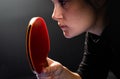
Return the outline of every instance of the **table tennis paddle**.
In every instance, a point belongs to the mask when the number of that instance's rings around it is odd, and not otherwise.
[[[48,66],[48,64],[46,60],[47,57],[50,50],[50,43],[48,31],[45,21],[42,17],[33,17],[30,21],[27,28],[26,39],[26,44],[27,56],[32,69],[34,72],[41,73],[42,69],[47,66]]]

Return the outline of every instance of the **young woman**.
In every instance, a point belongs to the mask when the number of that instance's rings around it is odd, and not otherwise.
[[[119,78],[120,78],[120,75],[116,73],[120,73],[119,69],[112,67],[114,59],[113,61],[113,58],[112,47],[110,43],[109,36],[106,34],[110,33],[108,31],[108,29],[110,26],[109,12],[110,0],[52,0],[53,4],[54,4],[54,8],[53,12],[52,17],[55,21],[57,21],[59,26],[63,32],[63,35],[67,38],[72,38],[85,32],[86,32],[85,46],[83,58],[77,71],[78,72],[73,72],[58,62],[53,60],[49,58],[47,60],[49,64],[49,66],[45,68],[44,69],[42,73],[38,74],[38,77],[41,79],[106,79],[108,74],[109,70],[113,71],[115,75]],[[119,65],[118,68],[120,67]]]

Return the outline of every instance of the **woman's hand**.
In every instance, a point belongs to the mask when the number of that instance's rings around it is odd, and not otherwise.
[[[81,77],[76,73],[72,72],[65,67],[61,64],[60,63],[49,58],[47,58],[47,59],[49,66],[43,69],[45,70],[41,71],[43,72],[37,75],[39,78],[40,79],[81,79]]]

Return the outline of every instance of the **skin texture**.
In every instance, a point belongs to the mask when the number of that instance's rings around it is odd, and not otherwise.
[[[37,75],[38,79],[81,79],[79,75],[78,74],[73,72],[66,68],[67,67],[62,66],[62,64],[60,64],[60,63],[49,58],[47,58],[47,59],[49,66],[44,69],[42,73],[38,74]]]
[[[99,3],[99,5],[100,6],[94,5],[97,6],[97,10],[92,6],[83,0],[52,0],[54,7],[54,8],[52,16],[53,19],[58,22],[58,25],[63,32],[63,35],[67,38],[72,38],[85,32],[90,32],[98,35],[102,35],[101,34],[104,28],[103,26],[107,25],[106,24],[105,9],[106,8],[101,6],[104,4],[105,0],[98,0],[101,2],[95,1]],[[44,69],[41,74],[37,74],[38,78],[43,79],[82,79],[81,76],[76,73],[71,71],[65,67],[60,63],[49,58],[47,58],[47,59],[49,66],[44,68]],[[95,4],[94,0],[91,1]]]
[[[62,6],[61,5],[58,1],[59,0],[53,0],[54,6],[53,15],[52,13],[52,18],[58,22],[58,24],[62,30],[65,37],[67,38],[71,38],[80,34],[84,32],[94,25],[95,21],[96,21],[96,17],[95,12],[94,12],[92,7],[84,2],[83,0],[71,0],[67,2]]]

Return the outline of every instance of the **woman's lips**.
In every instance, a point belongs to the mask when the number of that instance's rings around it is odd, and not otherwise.
[[[68,26],[66,25],[62,25],[59,27],[63,30],[67,30]]]

